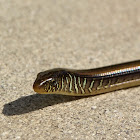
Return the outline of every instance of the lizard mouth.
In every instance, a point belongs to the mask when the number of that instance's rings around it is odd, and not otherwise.
[[[33,85],[33,87],[34,91],[41,94],[45,92],[45,91],[44,89],[42,84],[41,86],[39,80],[36,79]]]

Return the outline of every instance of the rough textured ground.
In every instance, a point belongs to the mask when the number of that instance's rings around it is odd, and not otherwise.
[[[23,1],[19,0],[0,0],[0,87],[0,140],[14,140],[18,139],[25,140],[97,140],[138,140],[140,137],[140,87],[123,90],[86,98],[71,97],[55,95],[38,95],[33,91],[32,86],[38,72],[57,67],[72,68],[80,69],[84,68],[93,68],[129,61],[140,59],[140,0],[105,0],[101,1],[97,0],[73,0],[69,1],[63,0],[39,0],[41,1],[27,0]]]

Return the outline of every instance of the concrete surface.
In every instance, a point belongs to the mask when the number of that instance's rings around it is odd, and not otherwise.
[[[57,67],[83,69],[93,68],[129,61],[140,59],[140,0],[105,0],[101,1],[97,0],[73,0],[69,1],[63,0],[38,0],[40,1],[28,0],[23,1],[19,0],[8,1],[10,0],[1,0],[0,3],[0,111],[0,140],[15,140],[19,139],[24,140],[105,140],[138,140],[140,137],[140,87],[123,90],[86,98],[82,98],[56,95],[38,95],[33,91],[32,86],[38,72]]]

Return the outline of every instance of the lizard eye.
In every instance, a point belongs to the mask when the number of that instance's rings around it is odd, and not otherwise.
[[[55,86],[57,85],[57,82],[56,81],[52,81],[52,85]]]

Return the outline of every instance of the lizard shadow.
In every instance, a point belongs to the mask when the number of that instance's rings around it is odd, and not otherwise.
[[[31,112],[37,110],[42,109],[42,108],[50,106],[61,103],[68,102],[76,100],[83,98],[87,98],[85,97],[68,96],[62,95],[47,95],[35,94],[33,95],[25,96],[18,99],[7,104],[5,104],[3,109],[2,113],[7,116],[19,115]]]

